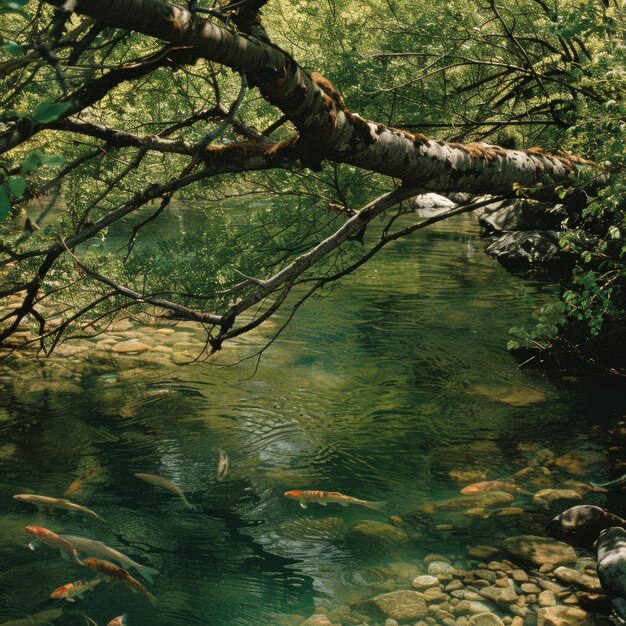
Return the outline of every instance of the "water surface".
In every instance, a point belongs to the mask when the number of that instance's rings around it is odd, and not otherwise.
[[[264,625],[287,623],[285,615],[310,615],[317,605],[333,608],[376,594],[376,581],[434,551],[459,559],[470,544],[496,541],[519,530],[508,518],[455,522],[452,528],[407,528],[413,539],[400,555],[364,550],[345,536],[360,519],[388,522],[388,517],[456,496],[461,486],[453,472],[482,471],[487,478],[509,477],[527,463],[530,451],[548,447],[557,456],[576,449],[593,459],[579,477],[601,479],[607,475],[605,446],[595,427],[611,420],[615,411],[584,390],[555,386],[537,372],[521,371],[505,349],[509,327],[530,321],[530,301],[540,304],[552,296],[539,284],[512,277],[485,255],[474,218],[461,215],[390,247],[324,298],[310,299],[259,362],[252,358],[228,369],[210,361],[178,366],[171,361],[202,338],[183,323],[173,335],[157,334],[154,329],[125,329],[110,345],[140,331],[145,340],[165,351],[127,356],[99,350],[42,363],[16,362],[0,370],[0,623],[64,604],[47,598],[55,586],[87,576],[84,569],[60,559],[59,552],[44,546],[29,552],[25,525],[41,525],[58,532],[95,538],[162,572],[149,588],[160,600],[157,608],[121,585],[101,585],[55,623],[84,624],[83,614],[101,625],[126,612],[131,626]],[[109,523],[62,511],[45,511],[11,499],[15,493],[30,492],[59,497],[76,477],[98,464],[103,471],[72,497],[99,512]],[[289,489],[327,489],[386,504],[383,513],[357,507],[311,505],[306,511],[282,495]],[[264,345],[281,320],[225,349],[218,363],[233,363]],[[180,499],[134,478],[135,471],[164,475],[184,489],[195,510],[188,510]],[[230,471],[222,483],[214,476],[220,448],[230,457]]]

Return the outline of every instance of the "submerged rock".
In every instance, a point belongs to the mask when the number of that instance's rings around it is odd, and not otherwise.
[[[577,558],[575,553],[572,547],[564,543],[549,538],[533,535],[523,535],[505,539],[502,546],[503,551],[511,560],[524,562],[532,565],[539,566],[546,564],[557,565],[575,563]]]
[[[579,608],[570,606],[559,605],[557,606],[540,608],[537,612],[537,626],[592,626],[595,621],[593,615]]]
[[[577,505],[562,512],[549,522],[546,531],[553,538],[564,541],[575,546],[590,548],[598,538],[602,530],[613,527],[626,526],[626,520],[600,507],[591,505]]]
[[[598,576],[604,590],[609,596],[626,598],[626,529],[616,527],[603,530],[600,534],[597,543]]]
[[[364,549],[368,551],[377,550],[392,551],[408,543],[410,539],[407,533],[398,527],[382,522],[370,520],[358,520],[351,528],[346,536],[346,542],[354,549]]]
[[[399,621],[416,619],[427,614],[428,610],[422,593],[416,591],[402,590],[379,595],[368,602],[381,612],[385,616]]]

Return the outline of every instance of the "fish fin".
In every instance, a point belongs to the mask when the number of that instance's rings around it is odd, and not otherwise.
[[[65,598],[67,602],[73,602],[71,603],[75,602],[75,598],[71,597]]]
[[[135,568],[148,582],[153,583],[155,576],[159,575],[159,570],[146,566],[139,566]]]
[[[36,540],[32,540],[28,545],[28,548],[33,551],[35,551],[35,548],[41,544],[42,543]]]
[[[149,600],[151,604],[155,607],[157,606],[157,600],[155,596],[146,590],[145,589],[145,594]]]
[[[104,523],[109,523],[105,519],[93,511],[90,511],[90,515],[99,521],[100,521]]]
[[[307,505],[304,501],[300,501],[299,503],[300,505],[303,509],[307,509]]]
[[[322,506],[327,506],[327,503],[322,501],[321,501],[318,503]]]
[[[60,550],[61,556],[64,560],[68,561],[73,560],[71,556],[64,551],[62,550]]]
[[[339,502],[340,505],[344,507],[348,507],[349,505],[348,503],[344,502]]]
[[[382,511],[386,505],[386,501],[374,501],[372,502],[367,502],[362,505],[375,510],[380,510]]]
[[[84,592],[80,592],[82,593],[77,594],[77,597],[82,600],[83,598],[84,600]]]

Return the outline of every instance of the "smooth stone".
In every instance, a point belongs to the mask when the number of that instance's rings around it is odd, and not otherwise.
[[[401,621],[415,619],[423,616],[427,614],[427,607],[422,594],[420,592],[407,590],[402,590],[382,594],[370,600],[373,605],[386,616]]]
[[[490,546],[478,545],[472,547],[468,549],[467,554],[471,558],[482,560],[486,560],[493,557],[499,553],[498,549]]]
[[[384,626],[399,626],[399,624],[396,620],[391,618],[387,618],[384,623]]]
[[[449,593],[458,590],[463,589],[464,585],[463,584],[460,580],[453,580],[445,586],[445,591]]]
[[[426,603],[435,602],[441,601],[447,599],[447,594],[442,591],[439,587],[431,587],[423,592],[423,598]]]
[[[325,614],[321,613],[316,613],[301,623],[300,626],[335,626],[328,618]]]
[[[397,527],[387,523],[370,520],[358,520],[351,528],[346,536],[346,540],[349,545],[354,548],[383,549],[388,549],[405,544],[409,541],[409,537],[406,532]]]
[[[505,539],[503,543],[503,550],[513,561],[517,560],[529,563],[536,566],[540,566],[547,563],[557,565],[572,563],[576,562],[576,554],[572,547],[564,543],[549,538],[532,535],[522,535]]]
[[[442,561],[433,561],[428,564],[427,571],[429,575],[437,577],[442,576],[440,575],[452,577],[452,572],[455,568],[452,564]]]
[[[557,604],[556,598],[554,592],[549,590],[545,590],[538,594],[538,604],[543,607],[551,607]]]
[[[593,615],[579,608],[561,605],[559,606],[540,608],[537,612],[537,626],[591,626],[594,621]]]
[[[518,569],[514,569],[511,574],[512,577],[515,582],[519,583],[523,583],[528,581],[529,580],[528,575],[524,570]]]
[[[471,616],[468,621],[471,626],[504,626],[503,621],[496,615],[492,613],[483,613]]]
[[[541,592],[541,588],[534,584],[535,583],[525,582],[520,585],[520,587],[521,591],[527,594],[535,593],[536,594]]]
[[[592,505],[577,505],[564,511],[552,519],[548,525],[546,532],[555,539],[565,541],[575,546],[590,548],[598,538],[603,529],[626,525],[626,520],[600,507]]]
[[[437,554],[431,554],[424,557],[423,561],[424,565],[428,566],[433,562],[441,562],[446,563],[451,565],[451,562],[449,558],[443,555]]]
[[[475,570],[474,575],[477,579],[485,580],[492,584],[496,582],[497,577],[496,573],[490,570],[483,569]]]
[[[602,587],[601,582],[597,576],[593,576],[581,572],[575,569],[562,566],[555,569],[553,573],[554,576],[565,583],[572,584],[592,592],[602,592]]]
[[[626,598],[626,530],[619,527],[602,530],[598,539],[597,544],[598,576],[604,590],[608,595]]]
[[[497,604],[506,604],[504,605],[512,604],[517,600],[518,596],[512,588],[507,586],[506,588],[493,586],[491,587],[486,587],[480,591],[480,595],[488,599]]]
[[[491,612],[491,608],[482,602],[474,601],[463,600],[454,606],[454,613],[457,615],[474,615],[487,612]]]
[[[111,350],[116,353],[128,353],[143,352],[151,350],[151,346],[132,339],[131,340],[123,341],[119,343],[111,345]]]
[[[581,495],[576,491],[572,489],[543,489],[534,494],[533,499],[533,503],[541,505],[550,505],[563,500],[573,501],[577,500],[581,500]]]
[[[412,580],[411,585],[413,588],[419,591],[432,587],[439,585],[439,581],[435,576],[429,575],[424,575],[416,577]]]

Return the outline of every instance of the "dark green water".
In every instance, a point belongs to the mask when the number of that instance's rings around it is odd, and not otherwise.
[[[529,320],[529,296],[545,301],[537,286],[511,276],[483,254],[474,219],[462,216],[403,241],[348,278],[329,297],[309,301],[261,360],[226,368],[209,362],[174,366],[166,352],[200,340],[188,327],[168,336],[145,331],[143,339],[166,347],[165,352],[127,357],[95,351],[36,365],[22,361],[0,370],[0,623],[64,604],[47,598],[54,587],[85,577],[85,570],[60,558],[58,551],[44,546],[29,552],[25,525],[40,525],[58,532],[95,538],[162,572],[149,587],[159,600],[157,608],[121,584],[99,586],[56,624],[84,624],[83,613],[102,626],[115,616],[127,612],[130,625],[279,625],[284,614],[310,615],[318,604],[332,608],[373,594],[370,575],[402,560],[405,566],[434,551],[457,559],[470,544],[492,542],[517,530],[506,517],[424,532],[400,556],[388,557],[355,548],[344,536],[357,519],[379,520],[457,495],[460,487],[449,472],[481,469],[489,479],[508,477],[525,465],[524,449],[550,448],[557,456],[578,449],[596,460],[582,471],[581,479],[606,477],[605,446],[595,426],[612,421],[614,411],[590,391],[556,387],[539,374],[520,370],[505,350],[508,329]],[[101,474],[71,498],[106,517],[106,524],[76,513],[40,510],[12,499],[13,494],[28,492],[58,497],[78,475],[99,464]],[[313,504],[305,511],[282,493],[297,488],[340,491],[366,500],[386,500],[384,512]],[[196,510],[188,510],[179,499],[137,480],[132,474],[144,471],[168,477],[184,489]],[[226,349],[219,362],[233,362],[260,347],[275,327]],[[230,456],[230,470],[224,482],[216,482],[215,470],[220,447]]]

